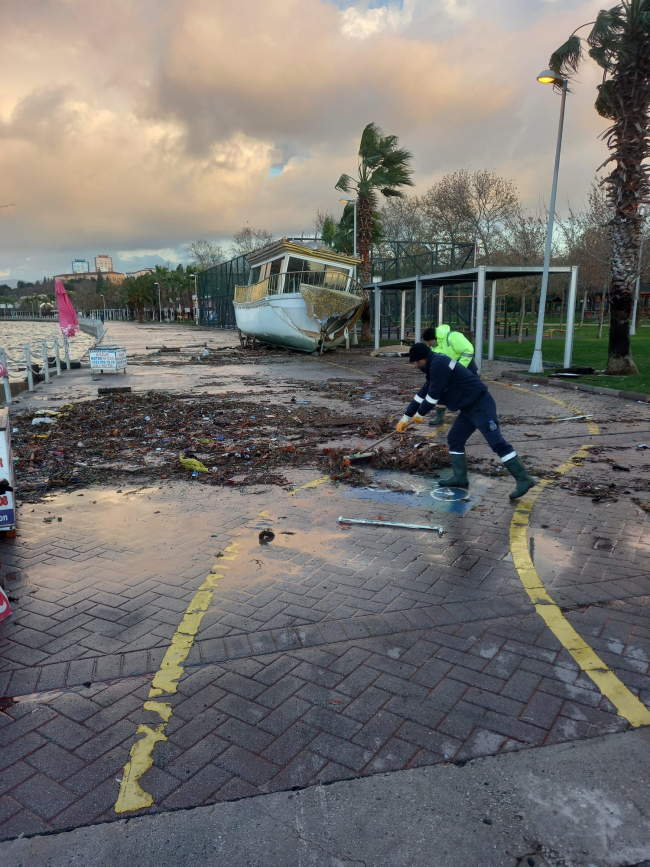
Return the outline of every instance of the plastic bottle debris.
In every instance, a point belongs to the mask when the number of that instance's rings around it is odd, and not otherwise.
[[[56,421],[50,417],[44,416],[39,416],[41,417],[34,418],[31,423],[33,426],[44,425],[42,424],[49,425],[56,424]]]
[[[636,448],[639,450],[644,450],[648,449],[648,445],[644,443],[640,444],[638,444]]]

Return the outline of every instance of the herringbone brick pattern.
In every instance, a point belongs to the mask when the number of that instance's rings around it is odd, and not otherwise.
[[[627,726],[534,614],[353,639],[189,669],[172,701],[173,714],[167,728],[168,742],[156,746],[153,768],[142,777],[142,786],[154,796],[158,811],[427,764],[451,761],[622,730]],[[115,816],[113,809],[121,776],[138,722],[155,723],[158,717],[141,709],[149,688],[148,678],[132,678],[56,693],[7,707],[1,717],[0,837],[64,828]],[[574,625],[607,642],[613,634],[629,637],[623,650],[610,660],[619,673],[633,674],[632,690],[650,699],[648,665],[641,674],[637,659],[639,623],[647,623],[637,606],[623,606],[613,613],[592,607],[574,616]]]
[[[0,542],[3,573],[19,572],[22,580],[8,583],[15,614],[0,627],[0,689],[7,698],[0,703],[0,837],[7,838],[113,819],[120,778],[139,724],[160,721],[143,709],[152,677],[192,596],[225,547],[238,539],[240,552],[219,584],[187,662],[167,729],[168,742],[155,745],[153,766],[140,781],[160,811],[422,765],[454,761],[618,731],[626,725],[531,609],[509,555],[508,532],[512,513],[506,480],[494,478],[481,502],[466,517],[345,497],[344,487],[325,486],[289,499],[278,488],[243,493],[179,484],[145,492],[97,490],[58,495],[52,502],[24,508],[16,543]],[[531,556],[546,585],[579,632],[634,694],[650,705],[650,589],[648,516],[626,501],[597,506],[558,487],[547,488],[533,510],[529,535]],[[339,514],[445,525],[445,536],[375,527],[338,528]],[[561,443],[544,456],[554,464],[566,459],[574,448]],[[258,545],[258,530],[271,522],[277,537],[270,546]],[[581,473],[612,471],[585,465]]]

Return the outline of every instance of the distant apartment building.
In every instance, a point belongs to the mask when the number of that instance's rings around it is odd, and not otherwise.
[[[143,275],[151,273],[151,274],[155,274],[155,268],[143,268],[138,270],[124,273],[126,278],[136,278]]]
[[[80,259],[74,259],[72,262],[72,273],[79,274],[85,273],[89,273],[89,264],[86,260]]]
[[[52,278],[63,282],[79,280],[96,280],[99,272],[95,272],[81,273],[76,272],[56,275]],[[124,273],[111,271],[107,272],[101,271],[103,279],[111,283],[118,284],[122,283],[125,277]]]
[[[101,254],[95,257],[95,272],[101,271],[107,273],[113,272],[113,262],[112,257],[105,254]]]

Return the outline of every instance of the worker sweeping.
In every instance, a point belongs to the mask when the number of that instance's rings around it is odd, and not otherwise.
[[[474,346],[460,331],[451,331],[450,325],[442,324],[435,328],[427,328],[422,335],[422,340],[431,347],[433,352],[443,354],[455,360],[478,376],[478,369],[474,360]],[[444,420],[446,409],[445,405],[438,405],[436,409],[435,417],[429,421],[429,426],[440,426]]]
[[[455,359],[451,359],[445,354],[432,352],[426,343],[421,342],[413,345],[409,352],[409,363],[425,373],[426,381],[409,405],[397,426],[397,432],[404,432],[411,423],[420,424],[428,412],[441,401],[451,410],[459,410],[459,414],[450,429],[447,437],[453,472],[452,476],[439,480],[439,485],[446,487],[468,487],[467,462],[464,445],[474,432],[478,429],[492,449],[501,459],[504,466],[517,482],[516,487],[510,494],[510,499],[516,499],[524,495],[535,483],[528,473],[523,462],[509,443],[502,436],[498,420],[495,402],[484,383]]]

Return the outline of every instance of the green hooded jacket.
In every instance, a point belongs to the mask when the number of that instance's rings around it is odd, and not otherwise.
[[[437,344],[433,351],[437,353],[441,353],[460,362],[464,367],[468,367],[474,356],[474,348],[471,342],[460,332],[451,330],[449,325],[443,324],[436,328],[436,336]]]

